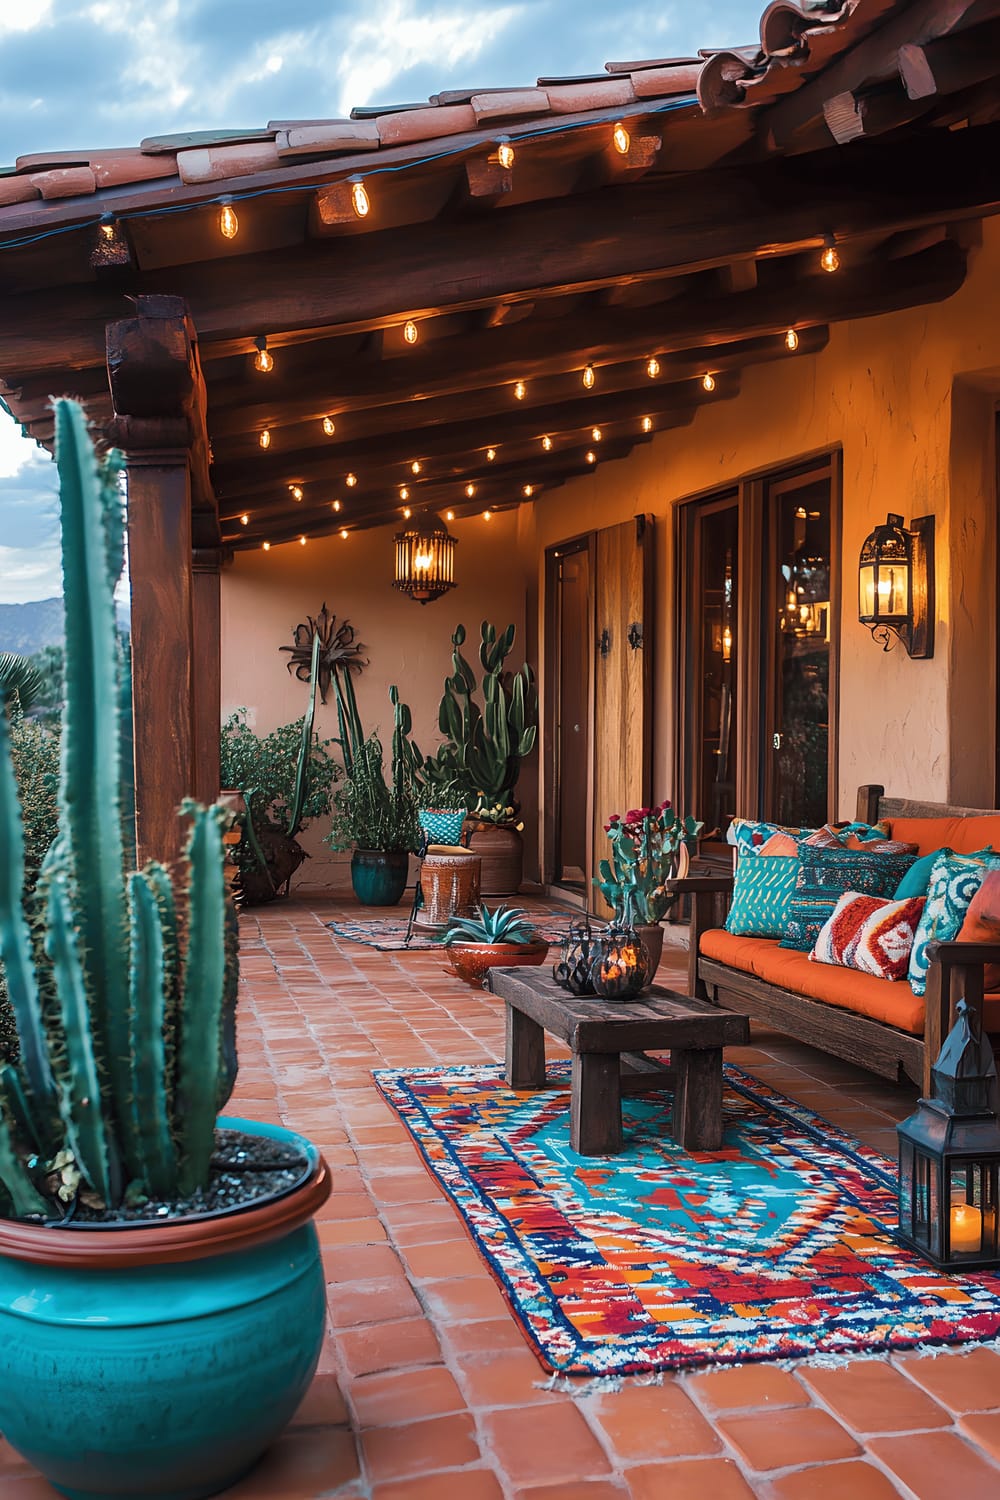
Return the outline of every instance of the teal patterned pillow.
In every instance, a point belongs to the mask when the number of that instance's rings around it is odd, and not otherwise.
[[[841,895],[848,891],[885,898],[893,897],[900,880],[913,862],[915,855],[878,853],[861,850],[834,849],[801,844],[797,886],[791,900],[781,946],[805,952],[811,951],[822,928],[830,917]]]
[[[794,856],[741,857],[737,865],[732,903],[725,924],[726,931],[732,934],[751,937],[779,938],[784,931],[790,901],[796,885],[800,860]]]
[[[930,941],[951,941],[957,937],[970,904],[988,870],[1000,869],[1000,854],[985,849],[965,856],[944,850],[933,865],[926,901],[911,952],[908,978],[915,995],[925,994],[929,963],[926,950]]]

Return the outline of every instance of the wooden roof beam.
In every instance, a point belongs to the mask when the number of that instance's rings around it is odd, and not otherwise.
[[[924,100],[916,103],[909,99],[898,80],[856,93],[845,92],[828,97],[823,103],[823,117],[831,135],[839,146],[861,138],[872,138],[898,128],[927,113],[929,106]]]
[[[912,100],[923,100],[952,94],[996,78],[1000,70],[1000,22],[992,21],[955,34],[924,43],[910,42],[901,46],[898,55],[899,72],[907,95]]]

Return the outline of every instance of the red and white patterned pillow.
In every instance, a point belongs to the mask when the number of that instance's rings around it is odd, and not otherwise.
[[[893,900],[848,891],[840,897],[830,917],[820,931],[809,957],[815,961],[852,968],[879,978],[902,980],[907,979],[910,954],[925,901],[924,896]]]

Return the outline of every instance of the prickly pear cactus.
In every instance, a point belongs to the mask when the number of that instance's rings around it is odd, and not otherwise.
[[[184,882],[177,890],[162,865],[129,874],[122,816],[123,778],[120,733],[122,690],[113,596],[123,561],[123,514],[116,454],[98,463],[80,407],[63,399],[54,405],[62,519],[67,681],[60,770],[59,831],[25,915],[23,832],[5,714],[0,710],[0,950],[20,1041],[20,1063],[0,1068],[0,1211],[22,1218],[64,1217],[79,1192],[109,1209],[148,1193],[169,1198],[191,1193],[207,1181],[217,1111],[227,1100],[235,1078],[236,932],[223,874],[224,809],[185,805],[191,821]]]

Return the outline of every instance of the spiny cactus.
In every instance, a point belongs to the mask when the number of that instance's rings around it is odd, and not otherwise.
[[[122,822],[119,657],[112,600],[123,559],[123,519],[117,454],[98,464],[79,406],[58,400],[55,410],[62,518],[65,609],[69,621],[59,796],[59,835],[46,858],[36,892],[24,903],[24,841],[5,714],[0,713],[0,949],[21,1047],[20,1066],[0,1068],[0,1209],[20,1217],[62,1215],[79,1186],[108,1208],[150,1192],[166,1198],[190,1193],[207,1182],[216,1115],[235,1081],[235,991],[237,971],[235,916],[225,890],[222,839],[225,810],[184,804],[191,821],[185,888],[179,895],[162,865],[127,875]]]

